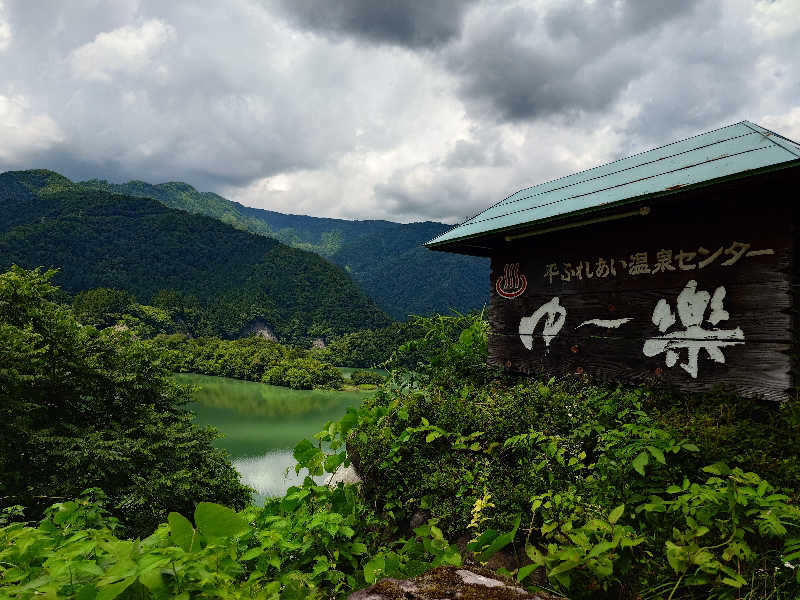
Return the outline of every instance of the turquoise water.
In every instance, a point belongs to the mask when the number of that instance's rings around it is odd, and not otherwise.
[[[292,449],[301,439],[310,438],[323,427],[326,422],[340,418],[348,407],[356,406],[373,392],[357,391],[298,390],[227,378],[190,374],[180,374],[175,376],[179,382],[200,386],[190,410],[195,413],[198,424],[215,426],[225,436],[215,442],[218,447],[226,449],[245,483],[256,490],[255,500],[262,503],[264,497],[283,494],[288,487],[302,481],[302,476],[295,475]]]

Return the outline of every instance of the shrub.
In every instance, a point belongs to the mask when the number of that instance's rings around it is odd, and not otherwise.
[[[394,373],[392,384],[365,401],[358,413],[345,418],[355,424],[347,435],[348,452],[365,481],[366,498],[389,518],[404,524],[417,511],[426,510],[450,538],[473,535],[470,547],[483,561],[503,546],[526,551],[528,563],[514,573],[523,582],[541,571],[556,588],[574,598],[737,598],[765,587],[775,595],[800,593],[800,512],[794,505],[800,493],[795,479],[800,435],[796,426],[798,406],[768,406],[741,400],[711,407],[713,395],[689,397],[624,386],[597,385],[585,378],[548,379],[507,376],[479,365],[485,358],[484,325],[474,321],[454,336],[453,323],[434,318],[425,337],[408,345],[431,356],[430,364],[411,373]],[[321,442],[335,438],[337,427],[329,427]],[[753,472],[769,473],[774,484]],[[760,447],[747,447],[755,439]]]
[[[283,361],[266,371],[263,377],[262,382],[273,385],[290,387],[294,389],[311,389],[317,387],[340,389],[344,380],[342,375],[334,366],[309,358],[298,358]]]

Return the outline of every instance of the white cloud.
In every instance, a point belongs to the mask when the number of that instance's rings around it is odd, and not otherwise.
[[[63,134],[55,121],[47,115],[33,111],[27,99],[21,96],[9,97],[0,94],[0,160],[10,160],[33,155],[38,152],[49,149],[64,140]]]
[[[10,46],[12,39],[11,27],[7,19],[4,2],[0,0],[0,52],[4,51]]]
[[[765,115],[758,119],[759,123],[765,127],[774,131],[779,134],[796,142],[800,143],[800,105],[787,112],[775,115]]]
[[[459,6],[458,18],[442,21],[413,3],[398,3],[384,15],[365,0],[350,0],[333,10],[334,23],[282,0],[142,0],[53,2],[45,12],[27,0],[5,0],[5,21],[13,26],[13,41],[0,56],[0,89],[6,112],[0,123],[0,170],[48,166],[72,178],[180,180],[260,208],[333,217],[459,221],[519,189],[742,119],[752,120],[789,137],[800,138],[800,17],[800,0],[708,0],[665,2],[615,1],[610,11],[604,3],[579,0],[477,0]]]
[[[84,79],[106,82],[111,82],[113,73],[119,71],[133,73],[146,69],[153,69],[161,78],[165,75],[163,66],[152,64],[153,58],[165,43],[175,37],[175,29],[169,24],[159,19],[151,19],[138,27],[127,25],[114,30],[97,34],[94,40],[74,50],[70,56],[69,61],[76,75]]]

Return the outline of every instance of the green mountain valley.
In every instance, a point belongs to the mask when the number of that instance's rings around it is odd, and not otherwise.
[[[436,313],[446,314],[453,310],[464,312],[481,308],[487,302],[488,260],[481,258],[431,252],[421,245],[449,229],[449,225],[429,221],[405,224],[381,220],[348,220],[286,214],[244,206],[212,193],[202,193],[185,183],[165,183],[153,185],[138,180],[116,185],[99,179],[70,185],[130,196],[153,198],[169,207],[213,217],[240,229],[271,237],[293,247],[315,252],[345,269],[378,306],[394,318],[404,320],[411,314],[426,315]]]
[[[142,304],[155,304],[178,311],[192,334],[235,337],[246,332],[252,323],[267,323],[280,338],[297,339],[337,334],[389,324],[389,318],[357,287],[345,272],[316,254],[287,246],[274,239],[236,229],[218,220],[173,209],[151,199],[120,195],[79,186],[49,171],[25,171],[0,174],[0,268],[7,269],[13,264],[31,268],[42,266],[60,269],[54,280],[66,292],[73,295],[93,288],[110,288],[128,291]]]

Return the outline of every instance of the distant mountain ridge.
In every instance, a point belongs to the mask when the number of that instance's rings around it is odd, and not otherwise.
[[[61,268],[53,281],[69,293],[100,287],[124,289],[146,304],[157,298],[192,316],[196,334],[235,337],[254,322],[262,321],[273,327],[281,339],[296,340],[327,336],[389,324],[389,318],[359,289],[344,271],[314,253],[289,247],[272,238],[240,230],[212,218],[170,208],[151,198],[115,194],[71,181],[53,171],[38,170],[0,173],[0,270],[15,264],[28,268],[40,266]]]
[[[489,265],[487,259],[427,251],[422,244],[450,228],[445,224],[431,221],[405,224],[382,220],[366,220],[358,221],[287,214],[245,206],[213,193],[200,192],[188,184],[180,182],[154,184],[138,181],[116,184],[96,179],[73,184],[84,189],[93,189],[131,196],[152,198],[170,207],[215,218],[243,230],[274,238],[293,247],[317,253],[345,269],[361,287],[380,307],[394,318],[403,320],[410,314],[448,313],[452,310],[463,312],[481,308],[488,301],[489,283]]]

